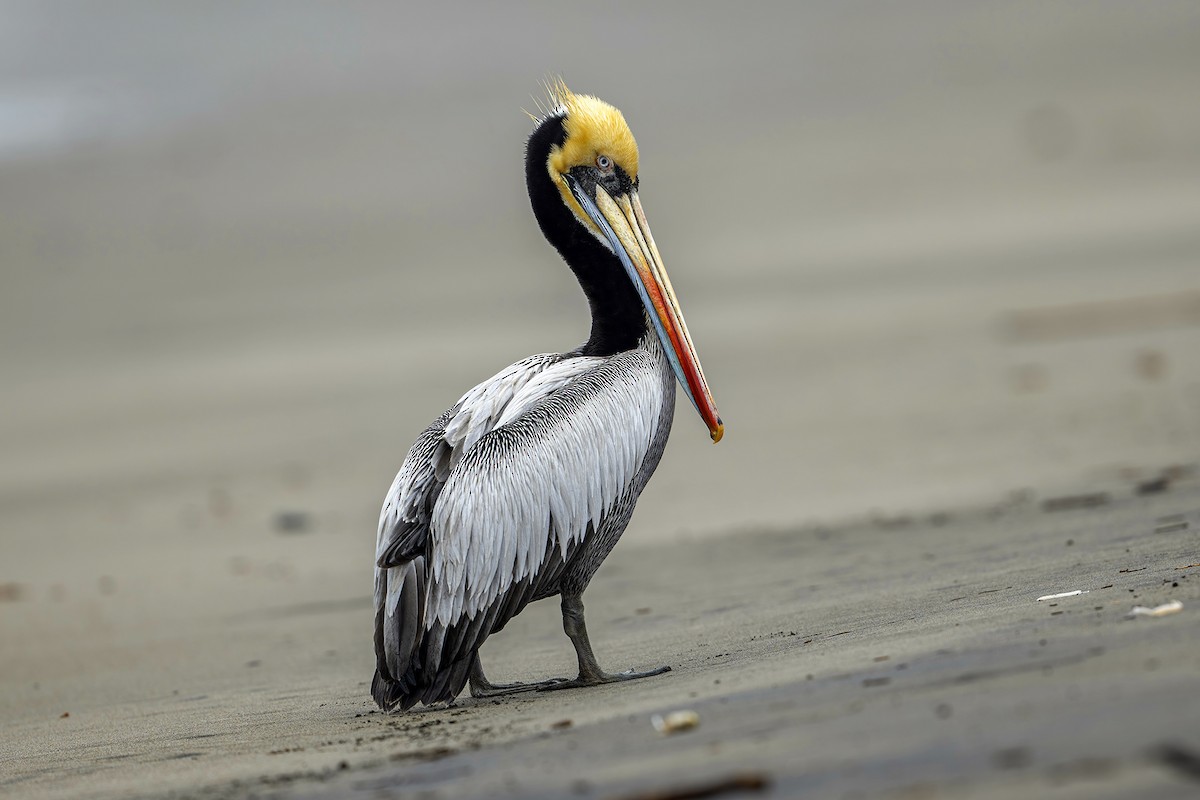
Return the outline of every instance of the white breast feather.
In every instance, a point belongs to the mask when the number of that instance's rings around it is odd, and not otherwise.
[[[605,359],[575,358],[534,366],[522,361],[468,392],[446,428],[446,440],[455,447],[457,459],[432,515],[431,534],[435,540],[425,618],[427,628],[440,621],[446,627],[464,615],[471,617],[490,605],[514,583],[534,573],[544,561],[548,547],[555,546],[563,553],[586,535],[589,523],[595,528],[626,492],[653,441],[663,400],[661,378],[651,355],[639,350],[622,356],[625,368],[608,371],[603,391],[590,391],[569,418],[550,419],[544,430],[501,452],[477,445],[485,434],[513,420]]]

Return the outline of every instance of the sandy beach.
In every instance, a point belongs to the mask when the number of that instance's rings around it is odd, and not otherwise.
[[[1194,478],[1163,494],[1138,494],[1137,489],[1042,499],[1020,496],[990,507],[618,549],[587,596],[593,635],[603,659],[616,669],[671,665],[664,676],[625,685],[474,701],[386,717],[375,710],[367,692],[372,654],[362,646],[369,596],[263,605],[242,613],[205,616],[168,641],[136,642],[69,646],[90,665],[88,676],[47,657],[19,688],[6,668],[5,699],[25,702],[6,730],[6,792],[25,797],[617,797],[668,797],[723,784],[762,787],[778,796],[1183,797],[1195,791],[1200,745],[1194,722],[1198,667],[1197,482]],[[574,660],[551,601],[530,608],[482,651],[496,679],[537,679],[570,673]],[[653,716],[695,711],[700,725],[671,734],[655,731]],[[1130,614],[1179,602],[1183,610],[1155,617]]]
[[[717,4],[661,4],[572,12],[547,4],[477,8],[468,26],[452,11],[277,7],[48,11],[35,4],[9,8],[0,35],[0,409],[0,795],[21,798],[344,796],[664,798],[765,793],[781,797],[1175,797],[1197,791],[1200,652],[1200,114],[1194,6],[924,4],[868,11],[834,3],[740,11]],[[691,410],[681,405],[668,451],[624,538],[585,596],[599,659],[612,670],[671,664],[671,673],[634,684],[380,715],[371,704],[370,578],[378,505],[414,435],[472,385],[527,354],[571,349],[587,335],[586,303],[528,214],[520,159],[539,80],[551,72],[622,107],[641,145],[641,195],[728,430],[716,448]],[[531,607],[483,650],[498,681],[566,676],[574,664],[554,601]],[[650,718],[681,709],[697,713],[698,727],[664,736]]]

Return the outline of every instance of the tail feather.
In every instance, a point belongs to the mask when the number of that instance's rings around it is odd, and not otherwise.
[[[377,570],[375,592],[376,615],[375,624],[376,671],[372,684],[372,694],[380,708],[387,712],[406,710],[419,703],[429,704],[453,700],[466,686],[476,654],[488,636],[504,627],[506,622],[539,596],[545,596],[545,586],[531,576],[513,584],[507,592],[473,617],[459,619],[447,628],[437,621],[430,629],[425,629],[424,614],[428,589],[425,559],[420,556],[404,564]],[[556,556],[550,559],[553,575],[562,569],[561,559]]]
[[[380,571],[385,582],[384,604],[377,612],[377,623],[382,629],[383,648],[376,653],[380,668],[390,678],[398,678],[406,672],[413,653],[420,643],[423,620],[421,614],[424,591],[424,558],[417,558],[403,565]]]
[[[425,557],[417,557],[405,563],[376,570],[375,599],[376,612],[375,627],[376,670],[372,683],[372,694],[379,707],[386,712],[406,710],[419,703],[429,704],[451,700],[465,688],[474,654],[489,632],[471,620],[464,620],[449,631],[438,622],[428,631],[423,624],[428,587]],[[447,649],[448,636],[455,648]]]
[[[418,557],[400,565],[376,570],[375,592],[374,596],[376,611],[375,629],[376,671],[372,684],[372,694],[380,708],[387,712],[402,708],[410,708],[419,698],[413,696],[411,680],[406,679],[413,656],[418,650],[424,637],[423,616],[426,589],[424,557]]]

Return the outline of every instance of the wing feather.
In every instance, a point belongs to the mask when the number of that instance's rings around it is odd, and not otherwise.
[[[563,555],[591,529],[598,529],[604,517],[622,498],[653,441],[663,400],[662,383],[653,361],[641,350],[627,352],[577,376],[566,391],[554,391],[526,413],[485,434],[451,471],[430,524],[437,540],[431,554],[430,593],[426,607],[425,627],[450,626],[463,617],[472,617],[489,606],[511,584],[536,575],[552,545]]]
[[[387,568],[404,563],[423,550],[428,537],[430,517],[449,471],[439,479],[435,470],[436,463],[448,455],[449,447],[444,437],[445,426],[452,413],[453,408],[445,413],[420,435],[409,451],[385,498],[381,511],[377,535],[376,562],[378,568]]]

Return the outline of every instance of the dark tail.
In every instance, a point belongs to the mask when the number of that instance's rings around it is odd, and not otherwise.
[[[447,628],[438,622],[428,629],[424,627],[427,586],[426,559],[420,556],[397,566],[377,569],[375,589],[375,645],[377,666],[371,693],[384,712],[409,709],[418,703],[429,704],[454,700],[467,684],[478,650],[489,635],[500,630],[533,599],[550,594],[544,587],[556,585],[565,563],[555,552],[549,555],[539,574],[518,581],[486,608],[469,617],[461,617]]]
[[[377,569],[375,588],[375,634],[376,670],[372,685],[372,694],[382,711],[408,710],[418,703],[428,704],[452,700],[466,685],[479,642],[463,650],[456,647],[446,650],[447,631],[439,623],[429,630],[424,629],[425,601],[427,592],[425,558],[420,556],[397,566]],[[458,639],[454,631],[450,638]]]

